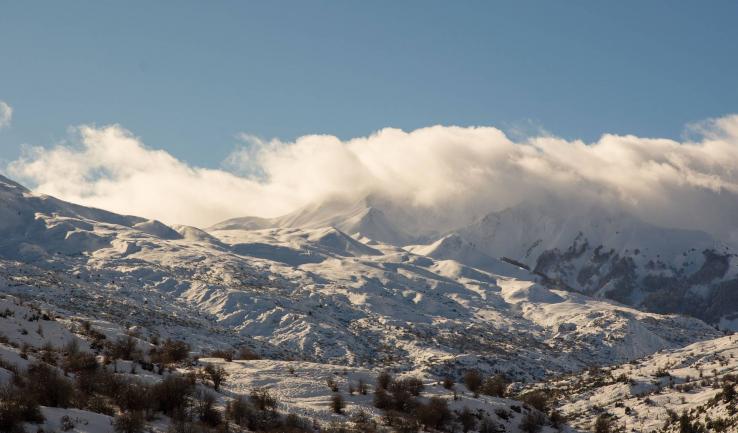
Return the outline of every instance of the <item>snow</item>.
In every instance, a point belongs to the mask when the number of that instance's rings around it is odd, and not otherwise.
[[[475,244],[464,239],[458,234],[450,234],[429,245],[418,245],[406,246],[405,249],[416,254],[440,260],[453,260],[470,267],[487,271],[496,274],[526,278],[531,278],[529,273],[515,266],[488,255],[481,251]]]
[[[9,252],[0,263],[0,285],[3,291],[107,322],[140,326],[158,335],[185,338],[195,346],[209,348],[249,345],[270,355],[360,367],[389,367],[441,374],[474,364],[487,371],[505,371],[521,380],[577,370],[592,364],[609,364],[717,335],[715,330],[696,320],[648,314],[570,292],[550,290],[537,283],[538,277],[520,268],[487,256],[479,268],[462,264],[466,254],[480,249],[457,236],[446,237],[429,248],[402,248],[380,242],[365,243],[335,227],[245,230],[234,227],[205,231],[187,227],[168,228],[159,222],[115,215],[12,190],[8,205],[37,215],[5,241]],[[17,256],[19,243],[41,251],[32,261]],[[34,208],[45,202],[43,216]],[[329,215],[324,206],[318,214]]]
[[[580,202],[546,197],[494,212],[460,227],[450,227],[442,215],[436,215],[430,210],[420,213],[410,203],[403,207],[377,196],[369,196],[354,202],[340,197],[309,205],[285,216],[271,219],[239,218],[215,225],[210,232],[249,231],[268,228],[308,230],[333,227],[373,247],[378,243],[404,247],[409,252],[438,260],[453,260],[469,267],[503,275],[524,278],[516,267],[504,262],[509,258],[523,264],[548,283],[600,297],[604,297],[654,312],[688,314],[729,329],[737,327],[733,314],[738,308],[734,301],[725,302],[722,292],[738,289],[738,256],[732,247],[702,232],[655,226],[604,203]],[[285,263],[296,265],[310,262],[303,257],[295,256]],[[262,253],[253,253],[260,257],[273,258]],[[675,295],[673,303],[664,301]]]
[[[35,428],[41,428],[45,431],[62,431],[62,417],[68,417],[74,426],[70,430],[65,431],[73,433],[113,433],[112,417],[105,415],[78,409],[69,408],[69,409],[46,407],[42,407],[41,411],[46,421],[38,426],[27,426],[28,432]]]
[[[684,411],[697,414],[699,420],[724,418],[732,420],[734,429],[738,426],[738,420],[734,419],[730,404],[710,401],[721,391],[721,386],[713,387],[712,380],[721,385],[725,377],[738,371],[738,338],[733,335],[687,345],[682,348],[656,353],[635,362],[614,367],[605,371],[598,381],[594,376],[565,377],[553,382],[553,388],[563,391],[565,398],[561,403],[561,410],[567,414],[574,427],[587,428],[598,414],[605,411],[617,416],[617,424],[641,431],[662,431],[665,420],[669,419],[668,410],[680,414]],[[678,431],[678,425],[673,425],[666,431]],[[626,381],[616,381],[622,374]],[[551,389],[552,383],[547,383],[544,387]]]
[[[475,367],[487,373],[502,372],[523,384],[559,377],[564,388],[591,366],[613,366],[613,372],[627,371],[644,379],[631,388],[616,382],[610,388],[577,390],[561,408],[580,417],[579,428],[592,421],[594,404],[620,411],[614,404],[620,400],[651,414],[631,393],[652,391],[653,366],[668,364],[675,374],[695,376],[697,353],[733,352],[733,341],[717,338],[722,334],[700,320],[681,315],[648,313],[595,295],[620,288],[617,278],[593,290],[594,276],[582,283],[585,294],[570,290],[593,259],[611,248],[634,263],[639,283],[650,273],[643,271],[656,254],[667,263],[660,270],[665,276],[689,272],[695,293],[709,298],[713,283],[737,276],[735,256],[703,253],[715,242],[702,234],[653,227],[623,215],[613,215],[598,209],[572,210],[571,217],[559,218],[540,207],[527,205],[484,218],[474,225],[442,236],[416,220],[401,226],[390,221],[398,209],[381,210],[375,201],[321,203],[274,220],[236,219],[206,229],[166,224],[79,206],[35,194],[0,176],[0,332],[6,343],[0,343],[0,359],[24,368],[30,361],[21,357],[21,347],[63,346],[76,339],[83,351],[90,346],[78,333],[82,319],[112,340],[136,332],[139,348],[149,349],[148,336],[186,340],[197,353],[248,346],[270,360],[229,362],[208,358],[201,361],[222,364],[232,376],[223,389],[225,399],[262,385],[272,388],[287,409],[326,421],[337,417],[326,409],[330,395],[324,381],[334,376],[345,389],[347,380],[373,380],[383,368],[423,378],[429,395],[450,395],[435,384],[439,378]],[[109,432],[109,420],[79,412],[78,431]],[[513,401],[463,395],[462,404],[483,408],[510,407]],[[674,401],[658,402],[667,406],[684,397],[694,407],[713,395],[706,389],[698,396],[673,395]],[[368,396],[347,396],[349,408],[373,411]],[[641,305],[651,292],[637,287],[625,301]],[[504,255],[528,263],[533,272],[500,260]],[[46,407],[47,423],[56,423],[63,413]],[[618,262],[613,260],[593,274],[613,274]],[[733,326],[738,320],[728,314],[720,315],[723,326]],[[633,421],[655,426],[653,414]],[[49,320],[28,320],[40,311],[49,315]],[[702,365],[717,365],[714,358],[699,358]],[[0,382],[9,380],[10,372],[0,368]],[[557,259],[542,267],[544,253]],[[515,431],[516,414],[506,430]],[[633,370],[627,362],[645,363]]]
[[[279,409],[287,413],[295,413],[324,424],[334,421],[346,421],[351,414],[361,410],[374,417],[380,417],[382,412],[373,406],[373,390],[378,372],[364,369],[336,366],[330,366],[305,362],[263,360],[226,362],[216,358],[202,358],[200,362],[222,366],[229,374],[228,379],[223,386],[223,393],[227,395],[248,395],[253,389],[267,389],[279,401]],[[508,432],[519,432],[517,427],[523,415],[511,410],[510,407],[521,404],[513,400],[484,396],[475,397],[461,384],[455,384],[459,400],[453,400],[452,392],[443,388],[436,380],[409,372],[404,377],[416,377],[423,381],[424,389],[421,401],[426,401],[432,397],[439,397],[445,399],[452,410],[460,410],[464,407],[474,410],[479,410],[504,425]],[[326,384],[329,379],[335,382],[346,403],[345,413],[341,415],[333,413],[330,406],[331,397],[335,394]],[[367,395],[348,392],[349,383],[356,387],[360,379],[370,387]],[[499,408],[511,413],[510,421],[501,420],[495,413]],[[544,427],[543,432],[556,431],[548,427]]]

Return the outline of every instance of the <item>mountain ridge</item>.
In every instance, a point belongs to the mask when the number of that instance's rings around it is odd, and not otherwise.
[[[426,229],[424,235],[412,234],[417,216],[408,218],[408,224],[387,200],[371,197],[356,201],[339,200],[317,203],[269,222],[272,227],[313,228],[329,224],[356,238],[363,237],[438,259],[452,259],[471,267],[494,269],[503,261],[524,265],[546,284],[610,299],[654,312],[689,314],[726,328],[738,329],[738,258],[733,247],[701,231],[655,226],[613,206],[581,199],[566,200],[556,196],[547,196],[538,201],[527,201],[512,207],[490,213],[464,226],[447,231]],[[253,229],[248,223],[228,225],[232,229]],[[378,215],[368,220],[365,215]]]

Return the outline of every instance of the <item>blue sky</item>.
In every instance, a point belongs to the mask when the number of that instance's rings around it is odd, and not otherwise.
[[[41,1],[37,2],[5,2],[0,8],[0,98],[13,108],[12,124],[0,130],[0,161],[17,159],[22,143],[47,146],[67,137],[69,125],[121,123],[151,147],[164,149],[192,165],[216,168],[234,148],[238,132],[290,140],[303,134],[324,133],[346,138],[363,136],[389,125],[407,130],[429,125],[492,125],[507,129],[533,129],[541,127],[563,138],[594,140],[603,132],[632,133],[640,136],[679,137],[686,123],[738,112],[738,2],[594,1],[486,2],[386,1],[162,2]]]

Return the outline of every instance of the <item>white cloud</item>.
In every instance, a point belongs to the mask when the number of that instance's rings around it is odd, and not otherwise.
[[[118,126],[79,128],[79,144],[29,149],[23,158],[10,164],[9,172],[42,191],[71,201],[169,221],[205,226],[229,217],[247,215],[274,216],[334,195],[358,197],[373,193],[388,197],[410,209],[446,213],[453,220],[496,210],[552,192],[566,196],[589,197],[615,204],[654,223],[706,230],[726,237],[734,228],[738,210],[738,114],[699,124],[697,138],[682,141],[605,134],[596,142],[569,141],[548,135],[514,141],[494,127],[470,128],[435,126],[409,132],[388,128],[369,136],[344,141],[329,135],[307,135],[292,142],[266,141],[244,136],[245,145],[230,156],[221,170],[191,167],[163,151],[146,148],[137,138]]]
[[[4,128],[10,125],[12,118],[13,111],[12,107],[5,102],[0,100],[0,129]]]
[[[225,171],[190,167],[164,151],[148,148],[129,132],[117,125],[99,128],[84,126],[78,128],[80,142],[73,145],[59,145],[49,149],[38,147],[25,149],[23,157],[9,164],[8,172],[19,179],[28,182],[35,190],[62,198],[70,201],[111,210],[121,213],[140,215],[173,223],[207,225],[228,216],[262,212],[264,207],[279,211],[284,200],[277,191],[268,194],[269,188]]]

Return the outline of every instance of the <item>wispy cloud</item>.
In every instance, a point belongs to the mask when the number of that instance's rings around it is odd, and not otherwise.
[[[13,112],[13,110],[11,106],[5,102],[0,100],[0,129],[7,127],[11,124]]]
[[[245,145],[233,152],[222,170],[191,167],[166,152],[149,148],[121,126],[80,127],[78,143],[48,148],[32,148],[8,167],[10,173],[40,190],[68,200],[173,222],[207,225],[229,217],[247,215],[274,216],[332,196],[361,197],[370,194],[382,195],[411,210],[436,209],[460,220],[552,193],[567,197],[589,197],[624,209],[654,223],[703,230],[726,236],[733,231],[738,210],[738,114],[701,123],[697,136],[682,140],[604,134],[597,142],[568,141],[547,134],[514,140],[495,127],[434,126],[407,132],[389,127],[366,137],[344,140],[328,135],[308,135],[291,142],[244,137]]]

